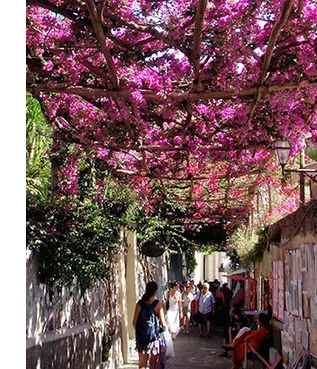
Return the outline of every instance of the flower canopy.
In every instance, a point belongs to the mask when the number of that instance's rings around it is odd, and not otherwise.
[[[316,145],[317,133],[317,6],[315,0],[213,0],[121,0],[68,0],[27,0],[27,89],[39,99],[54,129],[54,141],[53,152],[58,155],[65,144],[74,143],[73,150],[64,161],[59,173],[68,179],[67,191],[77,192],[78,160],[83,155],[99,161],[110,176],[122,178],[138,192],[147,210],[152,213],[157,205],[165,202],[179,204],[187,208],[186,219],[192,221],[203,219],[208,223],[225,216],[233,223],[243,220],[254,205],[254,195],[263,187],[279,187],[279,173],[274,156],[274,142],[281,138],[287,138],[292,146],[292,158],[305,146],[305,138],[309,137],[312,144]],[[284,198],[291,194],[283,189]]]

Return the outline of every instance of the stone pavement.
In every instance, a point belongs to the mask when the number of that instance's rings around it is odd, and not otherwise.
[[[180,333],[174,342],[175,353],[175,357],[168,359],[166,363],[166,369],[202,369],[206,368],[213,369],[230,369],[232,365],[230,357],[224,358],[218,356],[222,351],[222,334],[218,333],[212,332],[211,338],[200,338],[198,327],[191,327],[192,332],[189,334]]]
[[[232,365],[230,357],[224,358],[218,356],[222,351],[222,334],[213,332],[211,338],[200,338],[199,331],[197,326],[191,326],[192,333],[188,334],[180,333],[174,342],[175,357],[168,359],[166,363],[166,369],[230,369]],[[125,365],[121,369],[138,369],[138,364],[137,355],[131,347],[130,363]]]

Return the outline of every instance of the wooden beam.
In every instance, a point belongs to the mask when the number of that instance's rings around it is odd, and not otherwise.
[[[167,176],[160,176],[156,177],[150,174],[141,173],[137,172],[134,172],[130,170],[125,170],[117,169],[116,168],[115,173],[130,176],[147,178],[155,180],[164,180],[182,182],[190,182],[206,180],[210,180],[212,176],[198,176],[189,177]],[[221,179],[236,178],[251,175],[257,175],[263,173],[263,170],[259,169],[255,169],[257,170],[253,170],[246,173],[229,173],[222,175],[217,175],[217,179]]]
[[[271,93],[288,90],[298,89],[317,86],[317,81],[311,82],[306,80],[301,82],[292,82],[267,86],[264,85],[246,88],[241,90],[225,91],[218,90],[214,91],[188,92],[174,92],[168,93],[164,96],[160,95],[156,92],[145,90],[139,90],[143,97],[143,98],[160,102],[172,100],[173,101],[199,100],[222,99],[228,99],[238,97],[242,97],[253,96],[259,92],[264,93]],[[119,91],[97,88],[75,86],[67,87],[63,84],[50,85],[44,84],[34,84],[32,85],[27,85],[26,90],[33,93],[37,93],[41,92],[46,93],[63,93],[84,96],[131,99],[131,92],[128,90],[119,90]]]

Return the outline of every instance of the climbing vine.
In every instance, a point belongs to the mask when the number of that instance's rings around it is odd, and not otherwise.
[[[130,221],[129,215],[130,205],[130,199],[122,203],[126,205],[126,208],[115,209],[111,206],[115,204],[114,197],[116,196],[122,200],[122,188],[116,191],[112,188],[110,194],[105,194],[104,202],[101,206],[93,194],[81,200],[74,198],[70,201],[66,200],[51,204],[47,204],[40,206],[28,205],[27,212],[27,244],[29,249],[37,252],[39,263],[38,275],[40,282],[45,283],[59,285],[78,283],[83,292],[92,286],[95,281],[109,279],[111,278],[112,264],[122,247],[121,236],[121,231]]]
[[[246,268],[252,268],[255,262],[261,259],[266,246],[265,237],[265,229],[260,228],[253,230],[242,225],[236,229],[231,236],[228,241],[230,246],[227,250],[228,257],[232,257],[233,261]]]

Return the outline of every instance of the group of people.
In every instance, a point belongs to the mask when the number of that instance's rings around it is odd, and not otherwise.
[[[164,295],[163,301],[156,300],[156,294],[158,287],[155,282],[149,282],[146,286],[146,290],[140,301],[137,302],[133,321],[133,325],[136,331],[136,345],[139,355],[139,368],[145,368],[150,357],[150,369],[161,369],[165,367],[167,340],[169,334],[174,341],[182,328],[185,334],[190,334],[190,323],[199,325],[200,337],[211,337],[211,325],[218,332],[222,332],[224,337],[223,352],[218,356],[228,356],[228,352],[232,350],[233,369],[238,369],[241,365],[244,354],[244,344],[250,341],[256,350],[267,333],[268,325],[268,320],[265,314],[259,316],[258,324],[260,328],[254,331],[248,324],[242,310],[244,295],[243,284],[232,293],[226,284],[220,285],[218,280],[211,282],[204,281],[196,286],[192,277],[187,283],[176,281],[171,284],[170,288]]]

